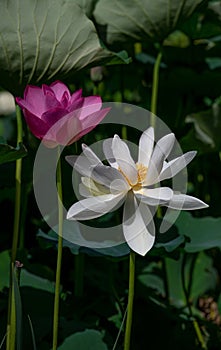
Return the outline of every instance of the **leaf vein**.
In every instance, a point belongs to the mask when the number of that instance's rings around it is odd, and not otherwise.
[[[19,0],[17,0],[17,5],[18,9],[17,14],[17,30],[18,40],[20,55],[20,73],[19,84],[22,84],[24,71],[24,55],[22,43],[21,25],[20,15],[20,11]]]
[[[126,12],[125,15],[133,24],[136,24],[134,25],[144,31],[147,35],[151,35],[146,29],[143,25],[138,22]],[[117,1],[115,2],[117,7],[123,12],[124,11],[124,7],[118,2]],[[111,12],[114,13],[114,12],[117,13],[119,16],[119,12],[115,11],[113,11],[111,8]],[[128,35],[131,36],[131,35],[132,34]]]
[[[32,70],[29,76],[28,83],[30,83],[30,82],[33,77],[35,72],[36,72],[39,58],[40,52],[40,42],[41,36],[44,30],[46,22],[48,15],[48,11],[46,11],[42,24],[42,26],[40,29],[39,34],[38,31],[37,24],[35,19],[34,12],[36,11],[38,0],[36,0],[36,6],[34,7],[33,16],[34,29],[36,34],[36,53],[34,62]]]
[[[140,7],[141,10],[145,15],[147,19],[152,26],[154,28],[156,33],[158,32],[158,28],[155,23],[151,20],[149,15],[145,8],[143,7],[142,6],[142,5],[139,0],[133,0],[135,3],[136,4]],[[151,37],[152,35],[150,31],[149,31],[147,32],[146,33]]]
[[[58,24],[60,20],[60,16],[59,19],[56,25],[54,36],[54,42],[52,47],[51,54],[45,67],[45,68],[40,75],[37,80],[38,83],[46,74],[51,65],[53,61],[54,55],[58,44],[57,37],[58,28]]]
[[[4,40],[2,33],[0,31],[0,38],[2,42],[2,46],[3,50],[6,60],[8,67],[9,72],[10,70],[10,58],[8,52],[7,47]]]

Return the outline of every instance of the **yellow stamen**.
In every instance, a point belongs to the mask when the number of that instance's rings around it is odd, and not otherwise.
[[[137,163],[136,165],[137,171],[137,183],[135,184],[131,184],[130,180],[128,178],[119,167],[118,169],[125,178],[132,189],[136,191],[141,189],[143,187],[143,183],[145,180],[147,173],[147,167],[146,167],[142,164],[141,163]]]

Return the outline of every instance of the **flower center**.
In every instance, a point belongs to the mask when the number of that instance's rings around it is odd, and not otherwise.
[[[137,179],[137,183],[133,185],[128,178],[122,171],[120,168],[118,169],[125,178],[129,184],[132,188],[132,189],[136,191],[140,190],[143,186],[143,182],[145,181],[147,173],[147,167],[140,163],[136,163],[137,173],[138,177]]]
[[[143,184],[144,180],[145,181],[147,173],[147,166],[146,168],[143,164],[139,163],[136,163],[136,167],[138,172],[138,178],[137,185],[136,183],[133,187],[133,190],[138,190],[142,188]]]

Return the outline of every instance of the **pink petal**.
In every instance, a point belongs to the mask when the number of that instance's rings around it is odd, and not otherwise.
[[[75,138],[75,135],[78,134],[82,127],[81,122],[74,116],[66,121],[68,122],[64,124],[64,125],[59,131],[57,135],[57,139],[59,143],[59,144],[66,145],[67,145],[72,143],[72,139]]]
[[[42,89],[44,93],[44,98],[45,110],[46,112],[52,109],[53,109],[57,108],[62,107],[60,102],[57,99],[53,90],[48,86],[43,84],[42,87]]]
[[[44,139],[43,137],[42,142],[47,148],[52,148],[50,149],[57,147],[58,145],[59,144],[55,141],[47,140],[45,137]]]
[[[102,107],[102,101],[100,97],[98,96],[91,96],[84,98],[84,100],[82,108],[79,112],[80,112],[80,114],[79,119],[82,120],[84,119],[93,113],[99,111]]]
[[[62,97],[61,102],[60,102],[63,108],[67,108],[69,104],[69,94],[66,92],[65,91]]]
[[[56,98],[60,103],[62,100],[65,93],[68,98],[68,101],[71,97],[68,87],[65,84],[60,81],[54,81],[50,86],[50,87],[53,91],[55,94]]]
[[[17,97],[16,100],[17,104],[22,108],[28,125],[33,134],[44,142],[49,147],[54,147],[58,144],[66,145],[72,143],[96,127],[97,124],[105,117],[109,110],[109,107],[101,111],[102,101],[99,96],[91,96],[83,98],[81,89],[70,95],[70,91],[66,85],[59,81],[56,81],[49,86],[43,84],[41,88],[40,87],[28,85],[25,90],[24,95],[24,99]]]
[[[75,112],[79,114],[79,113],[82,107],[84,100],[85,99],[81,97],[75,100],[70,104],[70,103],[69,101],[68,111],[70,112],[77,111]]]
[[[49,86],[45,84],[44,85],[43,83],[42,88],[44,95],[48,95],[56,99],[56,98],[54,91],[49,87],[51,86]]]
[[[100,123],[110,110],[110,108],[106,108],[99,111],[87,116],[88,117],[83,120],[82,121],[82,129],[79,134],[77,134],[71,143],[78,140],[83,136],[88,133],[92,130]]]
[[[34,86],[28,85],[25,90],[24,95],[24,99],[18,98],[16,98],[16,101],[20,107],[27,110],[31,113],[39,117],[45,112],[56,107],[60,107],[60,102],[57,100],[53,91],[50,87],[46,85],[42,85],[42,88],[41,88]]]
[[[65,116],[69,115],[69,112],[66,110],[60,107],[56,107],[56,108],[46,111],[41,117],[41,119],[51,127],[59,120]]]
[[[30,107],[31,108],[30,104],[25,100],[19,97],[16,97],[15,99],[17,104],[23,109],[27,109],[27,111]]]
[[[53,147],[57,145],[58,144],[65,145],[70,144],[70,141],[80,132],[81,128],[82,128],[81,123],[76,117],[74,113],[70,113],[65,116],[57,121],[49,130],[43,139],[44,143],[49,147]]]
[[[70,101],[70,105],[74,102],[80,98],[82,98],[83,100],[82,93],[82,89],[77,90],[75,93],[72,94]]]
[[[24,93],[24,100],[26,101],[26,105],[24,108],[28,109],[30,113],[32,113],[40,117],[47,109],[47,108],[45,104],[45,98],[44,93],[42,89],[36,86],[34,86],[28,85],[25,90]]]
[[[28,111],[29,110],[24,110],[23,112],[27,123],[31,131],[37,138],[42,139],[49,129],[50,127],[43,121],[37,116],[36,116]]]

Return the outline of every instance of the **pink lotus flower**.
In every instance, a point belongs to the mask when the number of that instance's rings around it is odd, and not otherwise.
[[[76,141],[96,127],[106,115],[110,108],[102,109],[102,99],[98,96],[82,97],[82,90],[78,90],[71,95],[69,90],[66,85],[59,81],[57,81],[49,85],[43,85],[40,87],[28,85],[24,92],[24,99],[17,97],[16,100],[17,104],[21,107],[27,123],[32,133],[38,138],[42,140],[46,146],[52,148],[58,145],[69,145]]]

